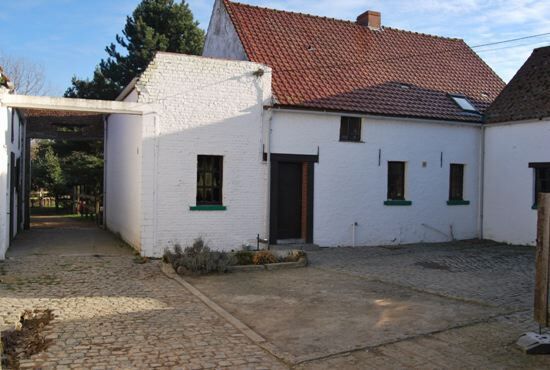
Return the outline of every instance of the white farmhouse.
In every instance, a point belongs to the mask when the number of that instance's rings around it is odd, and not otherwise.
[[[323,246],[381,245],[483,238],[522,244],[535,244],[535,193],[550,190],[549,48],[538,49],[499,97],[505,83],[462,41],[382,27],[380,13],[367,11],[353,22],[256,7],[223,0],[216,0],[202,57],[159,52],[142,75],[129,84],[115,102],[0,94],[0,166],[0,194],[7,194],[0,206],[0,260],[21,224],[23,194],[16,173],[25,174],[17,160],[25,155],[24,125],[13,108],[105,113],[105,165],[104,224],[145,256],[161,256],[165,248],[190,244],[200,236],[216,249],[231,250],[264,238],[271,244],[317,244]]]
[[[325,246],[394,244],[420,242],[435,242],[480,237],[480,167],[483,113],[504,86],[504,82],[462,41],[382,27],[380,13],[367,11],[352,22],[256,7],[223,0],[217,0],[214,6],[203,56],[250,61],[268,65],[273,69],[273,105],[269,110],[269,128],[264,139],[271,169],[266,187],[269,191],[269,236],[272,243],[289,241],[311,242]]]
[[[483,221],[485,238],[517,244],[535,245],[536,241],[536,200],[538,192],[550,192],[550,47],[535,49],[530,57],[487,111],[486,117],[487,123],[484,130],[485,154],[484,165],[485,169],[484,184],[484,204]]]

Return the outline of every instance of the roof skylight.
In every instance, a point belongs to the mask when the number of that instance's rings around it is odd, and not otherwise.
[[[465,111],[470,112],[478,113],[478,111],[475,107],[465,96],[457,95],[450,95],[450,96],[453,100],[461,109]]]

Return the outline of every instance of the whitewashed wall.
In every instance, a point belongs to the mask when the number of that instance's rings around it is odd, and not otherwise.
[[[376,245],[446,241],[451,239],[451,226],[456,239],[478,238],[478,229],[480,129],[475,127],[437,122],[373,118],[363,118],[362,139],[365,143],[348,143],[339,141],[340,115],[274,111],[272,127],[272,153],[307,154],[320,154],[319,163],[315,165],[314,199],[314,242],[322,246],[352,245],[352,223],[357,222],[356,245]],[[406,199],[413,201],[412,206],[384,206],[387,195],[387,161],[406,161]],[[465,163],[465,178],[464,197],[472,203],[465,206],[448,206],[449,180],[449,163]],[[443,167],[439,166],[441,153],[443,151]],[[381,152],[381,165],[378,164],[379,148]],[[421,165],[425,160],[426,168]]]
[[[207,57],[211,57],[238,60],[248,60],[242,44],[240,40],[233,24],[221,0],[216,0],[215,2],[208,29],[203,52],[203,56]]]
[[[532,209],[535,197],[534,190],[534,170],[528,167],[530,162],[550,162],[550,120],[540,121],[529,121],[506,125],[487,125],[485,139],[484,221],[484,238],[515,244],[536,245],[536,227],[537,211]]]
[[[9,246],[10,240],[9,226],[10,199],[12,195],[14,202],[14,211],[11,215],[14,222],[12,223],[14,235],[17,233],[17,225],[18,213],[23,211],[22,203],[23,199],[24,189],[21,187],[21,194],[18,193],[10,194],[10,157],[12,152],[15,153],[16,160],[21,157],[21,167],[25,163],[21,156],[24,140],[24,127],[17,114],[12,115],[12,109],[8,108],[0,107],[0,195],[2,198],[0,202],[0,260],[5,258],[5,254]],[[11,140],[13,126],[13,131],[14,141]]]
[[[8,130],[9,124],[9,113],[7,108],[0,107],[0,198],[0,260],[5,258],[5,254],[9,245],[9,234],[8,230],[9,226],[8,214],[9,210],[8,171],[9,171],[9,155],[7,147],[7,140],[9,140],[9,134]]]
[[[142,174],[141,170],[142,160],[142,133],[143,129],[142,116],[115,114],[108,117],[105,135],[105,156],[106,160],[105,167],[105,220],[107,228],[113,232],[119,234],[121,238],[138,250],[140,250],[141,244],[141,183]],[[134,90],[124,101],[131,102],[137,102],[137,94]]]
[[[220,60],[166,53],[159,53],[137,84],[140,102],[157,105],[159,114],[156,122],[150,118],[144,125],[142,188],[142,254],[160,256],[165,248],[178,244],[183,246],[190,245],[196,237],[202,236],[213,248],[228,250],[238,248],[244,243],[254,240],[257,234],[265,235],[266,173],[266,165],[262,160],[262,136],[263,104],[269,104],[271,97],[271,71],[266,67],[255,63]],[[190,207],[196,205],[197,155],[223,155],[223,203],[228,209],[224,211],[191,211]],[[260,70],[264,71],[262,76],[253,75]]]

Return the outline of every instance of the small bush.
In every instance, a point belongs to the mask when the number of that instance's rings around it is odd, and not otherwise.
[[[253,264],[258,265],[274,263],[277,263],[278,261],[277,257],[271,252],[266,250],[264,250],[255,253],[252,259]]]
[[[253,259],[254,253],[250,251],[243,250],[236,252],[234,255],[236,260],[236,264],[239,265],[249,265],[253,264]]]
[[[173,252],[166,250],[162,259],[171,264],[176,272],[181,275],[198,275],[216,272],[220,273],[227,272],[229,266],[234,265],[234,260],[233,256],[225,252],[212,251],[204,242],[201,237],[194,241],[193,245],[182,250],[180,246],[176,245]]]

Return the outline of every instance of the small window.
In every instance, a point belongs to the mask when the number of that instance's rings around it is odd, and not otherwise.
[[[450,164],[450,179],[449,196],[449,200],[454,201],[460,201],[464,200],[463,197],[463,192],[464,170],[464,164]]]
[[[361,141],[361,125],[362,119],[358,117],[341,117],[340,137],[340,141],[344,141],[359,142]]]
[[[197,197],[196,199],[197,205],[222,205],[222,188],[223,166],[223,156],[198,155],[197,180]]]
[[[397,162],[388,162],[388,192],[387,196],[388,200],[405,200],[405,162]]]
[[[470,112],[478,113],[478,111],[474,106],[466,97],[458,95],[452,95],[450,96],[453,100],[461,109],[465,111]]]
[[[550,163],[531,163],[530,167],[534,168],[535,174],[535,184],[534,203],[536,206],[539,193],[550,193]]]

